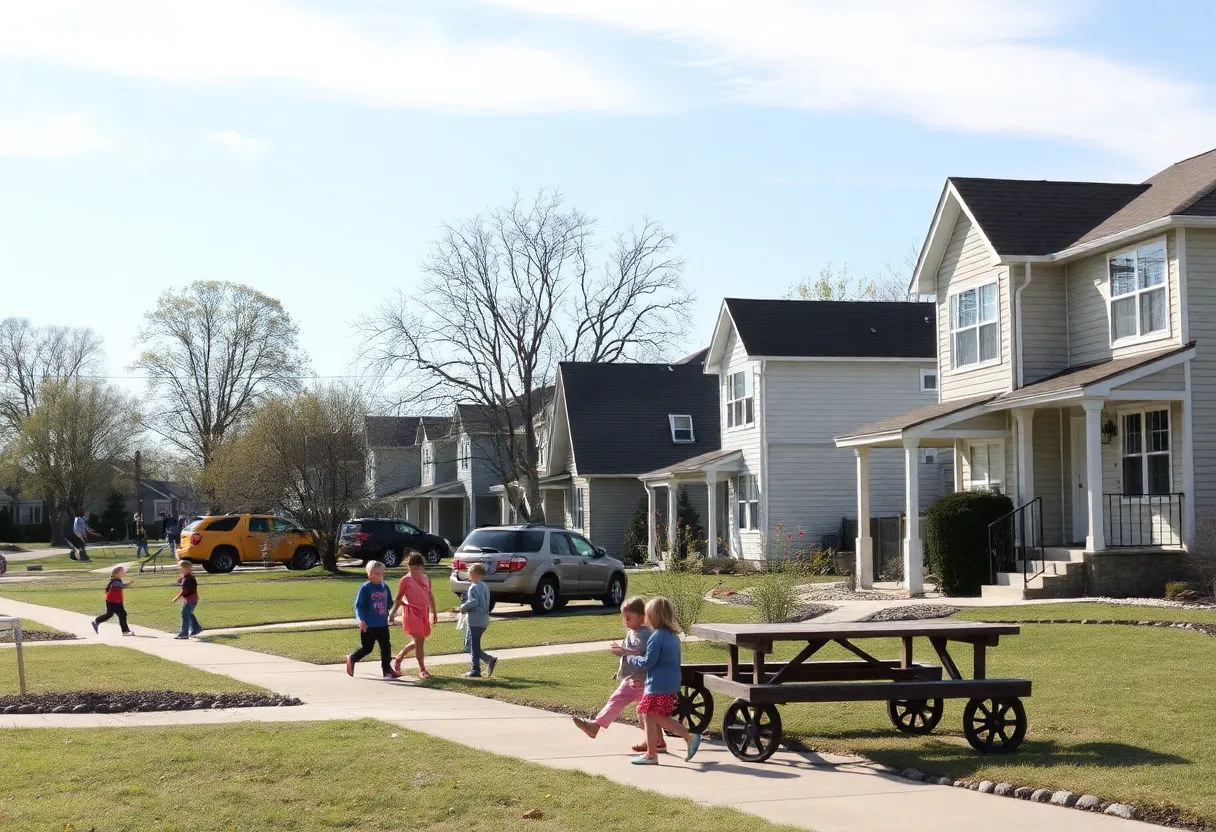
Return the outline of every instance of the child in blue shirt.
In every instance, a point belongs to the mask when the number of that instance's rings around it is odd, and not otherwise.
[[[379,644],[383,678],[387,680],[399,679],[402,674],[394,670],[391,665],[392,656],[389,629],[389,612],[393,602],[391,591],[384,581],[386,566],[378,561],[372,561],[367,564],[368,581],[361,586],[356,596],[354,609],[361,633],[361,647],[346,657],[346,668],[348,675],[354,677],[354,665],[372,652],[375,646]]]
[[[637,707],[637,712],[643,723],[647,737],[647,751],[632,760],[634,765],[658,765],[657,753],[663,742],[663,730],[687,740],[686,762],[692,760],[700,744],[700,736],[692,733],[672,715],[677,706],[681,681],[681,648],[672,605],[668,599],[660,596],[650,599],[645,606],[646,625],[653,631],[648,641],[643,655],[629,655],[622,645],[613,645],[612,652],[635,667],[645,669],[646,674],[644,694]]]

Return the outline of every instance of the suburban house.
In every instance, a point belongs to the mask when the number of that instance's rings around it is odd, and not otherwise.
[[[371,501],[379,501],[395,493],[415,488],[421,484],[421,448],[417,441],[420,416],[366,416],[364,422],[364,439],[367,451],[366,469],[368,494]]]
[[[661,548],[654,519],[664,501],[667,516],[673,516],[679,489],[699,490],[705,505],[704,524],[719,553],[757,560],[769,554],[778,528],[785,534],[802,534],[813,543],[839,546],[843,522],[856,513],[854,453],[836,447],[833,437],[861,421],[901,413],[911,401],[937,402],[935,309],[932,303],[851,302],[726,299],[721,306],[702,370],[716,386],[721,445],[654,468],[640,477],[650,498],[650,554],[655,558]],[[875,453],[871,512],[898,516],[904,508],[904,470],[898,452]],[[912,507],[912,516],[953,484],[951,455],[933,452],[915,459],[919,498]]]
[[[1008,520],[1017,556],[996,563],[992,594],[1039,596],[1160,594],[1166,581],[1180,576],[1180,552],[1194,539],[1196,518],[1216,509],[1216,155],[1216,150],[1177,163],[1140,184],[950,178],[945,185],[913,276],[912,291],[936,296],[938,391],[935,403],[880,420],[864,419],[838,434],[837,445],[857,450],[858,514],[874,511],[874,454],[885,448],[900,449],[910,464],[925,447],[953,448],[960,463],[954,473],[957,489],[995,489],[1012,496],[1016,514]],[[903,542],[906,586],[913,594],[922,591],[922,547],[917,524],[908,524]],[[872,544],[860,531],[856,546],[859,554]],[[917,502],[914,485],[904,495],[909,506]]]
[[[44,536],[43,522],[50,519],[45,517],[43,500],[24,497],[17,488],[0,489],[0,512],[7,512],[8,522],[12,527],[12,532],[17,538],[14,542],[37,542]]]
[[[682,363],[560,363],[554,399],[545,423],[538,468],[547,521],[578,530],[614,557],[621,557],[624,535],[638,505],[647,493],[638,477],[649,470],[720,448],[717,381],[705,375],[695,353]],[[703,490],[690,496],[703,522],[707,512]]]

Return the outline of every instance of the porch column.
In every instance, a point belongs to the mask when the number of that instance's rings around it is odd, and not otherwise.
[[[873,541],[870,535],[870,503],[868,458],[869,448],[863,446],[855,449],[857,472],[857,536],[855,540],[855,566],[856,586],[860,589],[871,589],[873,584]]]
[[[717,471],[706,471],[707,504],[706,519],[706,557],[717,557],[718,553],[717,546],[717,517],[716,513],[717,481]]]
[[[429,533],[435,535],[439,534],[439,499],[436,497],[431,497],[428,502],[429,510]]]
[[[1191,361],[1184,364],[1186,394],[1181,406],[1183,423],[1182,424],[1183,480],[1182,522],[1183,526],[1182,539],[1188,551],[1193,546],[1195,535],[1195,517],[1196,507],[1195,494],[1192,389],[1191,378]]]
[[[675,553],[676,532],[677,526],[677,501],[679,486],[675,481],[670,481],[667,486],[667,551],[669,557],[674,557]]]
[[[656,498],[655,489],[649,484],[645,484],[648,505],[647,512],[647,545],[648,559],[652,562],[658,561],[658,547],[656,517]]]
[[[1097,552],[1105,549],[1102,496],[1103,486],[1101,450],[1101,415],[1103,402],[1099,400],[1082,400],[1082,406],[1085,412],[1086,432],[1085,438],[1086,456],[1086,475],[1088,527],[1088,534],[1086,540],[1086,552]]]
[[[905,586],[910,595],[923,595],[923,553],[919,530],[919,492],[918,488],[919,472],[919,440],[915,437],[905,437],[903,442],[905,459],[906,535],[904,542],[903,561]]]
[[[1017,427],[1017,466],[1018,470],[1017,493],[1017,506],[1025,505],[1034,499],[1033,446],[1033,408],[1018,408],[1013,411]]]

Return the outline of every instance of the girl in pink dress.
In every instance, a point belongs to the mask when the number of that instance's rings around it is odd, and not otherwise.
[[[432,625],[437,624],[437,607],[429,577],[425,574],[425,562],[421,554],[415,553],[408,558],[408,570],[399,583],[397,596],[389,617],[390,625],[394,623],[398,610],[404,607],[403,632],[412,639],[392,660],[392,668],[399,673],[402,661],[414,650],[418,662],[420,679],[427,680],[430,674],[425,669],[424,641],[431,633]]]

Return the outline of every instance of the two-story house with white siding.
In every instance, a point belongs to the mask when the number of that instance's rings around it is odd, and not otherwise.
[[[417,487],[421,484],[420,446],[418,440],[420,416],[367,416],[364,420],[364,438],[367,451],[366,467],[367,491],[372,501],[379,501],[391,495]]]
[[[916,401],[936,402],[935,305],[928,303],[827,302],[792,300],[725,299],[720,310],[703,369],[717,384],[721,447],[666,466],[641,476],[650,496],[651,516],[666,499],[668,516],[674,516],[677,489],[699,487],[707,493],[706,530],[720,549],[740,558],[759,559],[772,551],[775,535],[802,533],[813,545],[840,535],[843,519],[856,517],[854,454],[835,446],[834,437],[850,426],[877,416],[898,414]],[[875,453],[871,507],[873,515],[898,515],[904,507],[904,471],[898,451]],[[912,507],[913,516],[952,484],[950,454],[933,454],[916,459],[919,501]],[[652,558],[661,548],[650,522]]]
[[[939,398],[935,404],[841,433],[837,444],[856,449],[858,469],[865,473],[873,449],[899,447],[910,460],[925,446],[953,447],[959,460],[955,473],[958,489],[996,489],[1012,496],[1016,513],[994,531],[993,562],[993,585],[984,592],[1028,597],[1157,594],[1182,572],[1180,553],[1193,540],[1196,517],[1216,510],[1216,155],[1214,151],[1180,162],[1138,184],[952,178],[947,180],[914,273],[912,290],[937,296]],[[921,543],[912,524],[903,542],[908,590],[921,590]],[[866,503],[864,474],[859,481],[858,505]]]

